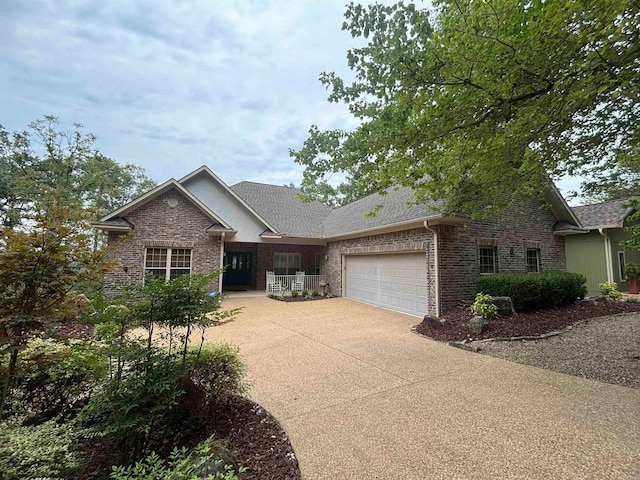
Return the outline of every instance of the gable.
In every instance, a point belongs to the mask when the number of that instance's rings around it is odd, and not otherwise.
[[[233,242],[246,242],[253,243],[262,242],[261,234],[273,228],[253,212],[239,199],[233,193],[229,191],[228,187],[216,178],[204,171],[200,174],[190,175],[180,180],[181,185],[210,209],[228,222],[237,232],[233,238]]]

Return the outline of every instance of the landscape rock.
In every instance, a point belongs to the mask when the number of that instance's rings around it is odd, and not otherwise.
[[[511,298],[507,296],[499,296],[495,297],[492,297],[492,302],[497,308],[497,314],[502,316],[515,315],[516,313],[514,308],[513,303]]]
[[[487,329],[488,323],[484,317],[477,315],[471,318],[468,323],[468,326],[472,331],[475,335],[479,335]]]
[[[440,328],[446,326],[446,322],[447,323],[445,319],[441,319],[437,317],[428,315],[425,315],[422,322],[426,327],[431,328]]]

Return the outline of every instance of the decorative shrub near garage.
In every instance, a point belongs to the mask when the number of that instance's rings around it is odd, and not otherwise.
[[[544,308],[552,308],[570,304],[585,295],[585,286],[586,278],[580,274],[568,272],[544,272],[540,273],[503,273],[481,276],[477,281],[477,291],[494,296],[506,296],[511,297],[516,311],[534,310]]]

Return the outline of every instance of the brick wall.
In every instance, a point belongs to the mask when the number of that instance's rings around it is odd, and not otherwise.
[[[448,226],[442,225],[433,227],[438,233],[438,250],[441,312],[452,308],[461,300],[472,300],[476,292],[476,281],[479,275],[478,246],[496,246],[499,272],[526,272],[526,248],[540,249],[540,270],[564,270],[566,266],[564,246],[564,237],[552,235],[552,228],[556,221],[549,209],[532,202],[523,206],[513,207],[505,213],[503,221],[489,220],[473,220],[464,225]],[[335,295],[342,295],[342,256],[352,254],[390,253],[408,251],[424,251],[427,258],[427,277],[430,283],[430,309],[434,312],[435,294],[435,282],[432,233],[423,228],[337,241],[328,243],[326,258],[323,264],[323,270]]]
[[[109,232],[108,240],[110,260],[117,262],[117,266],[105,277],[107,287],[115,281],[141,282],[146,247],[185,248],[192,248],[192,273],[209,274],[219,269],[220,249],[220,238],[208,235],[205,230],[213,222],[176,189],[172,190],[152,200],[126,216],[127,220],[133,224],[133,231],[127,234]],[[171,196],[178,200],[177,206],[171,208],[166,201]],[[212,288],[217,289],[217,283]]]

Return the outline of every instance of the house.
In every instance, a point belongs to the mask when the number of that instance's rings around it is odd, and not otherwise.
[[[278,275],[292,275],[302,270],[312,279],[321,274],[333,294],[422,317],[426,314],[435,315],[473,297],[478,276],[495,272],[565,270],[565,236],[579,230],[579,221],[554,187],[545,194],[545,202],[533,202],[508,210],[503,221],[479,220],[443,214],[437,202],[416,205],[410,188],[391,190],[385,195],[374,194],[334,210],[317,202],[305,203],[296,198],[297,189],[249,182],[228,186],[207,167],[203,166],[179,180],[171,179],[92,224],[107,232],[111,258],[120,266],[108,275],[107,280],[141,281],[144,270],[170,278],[183,273],[209,273],[223,266],[228,267],[215,289],[222,291],[241,289],[266,289],[268,271]],[[383,205],[375,216],[366,216],[379,205]]]
[[[623,291],[627,290],[624,267],[627,262],[640,263],[640,252],[629,251],[620,246],[619,242],[628,239],[630,234],[624,230],[629,224],[628,217],[634,213],[635,209],[624,206],[628,200],[620,199],[595,204],[573,207],[574,212],[578,218],[584,229],[584,233],[567,237],[566,244],[567,270],[574,272],[582,273],[587,279],[587,288],[590,295],[601,294],[598,284],[607,281],[617,282],[619,290]]]

